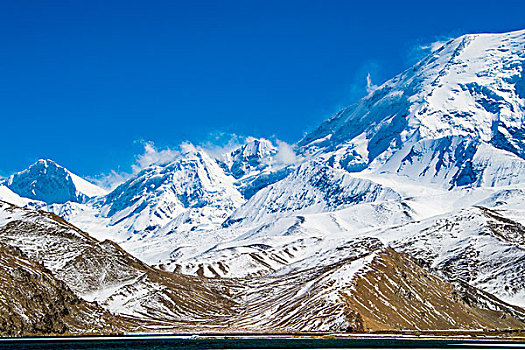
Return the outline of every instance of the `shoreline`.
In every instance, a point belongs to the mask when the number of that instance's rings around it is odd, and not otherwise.
[[[335,333],[331,332],[321,333],[247,333],[191,333],[187,332],[181,333],[134,333],[114,335],[70,335],[28,336],[0,337],[0,343],[19,342],[51,342],[104,341],[119,341],[124,340],[128,341],[139,340],[220,340],[236,339],[240,340],[259,339],[332,339],[375,340],[388,339],[393,340],[397,339],[402,340],[440,340],[505,341],[524,342],[525,347],[525,330],[511,331],[486,332],[476,331],[461,331],[411,331],[389,332],[349,333]]]

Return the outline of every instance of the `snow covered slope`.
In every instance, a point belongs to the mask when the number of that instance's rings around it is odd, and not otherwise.
[[[343,332],[397,329],[468,329],[501,327],[502,322],[508,322],[507,327],[521,326],[524,313],[511,307],[486,294],[478,294],[469,290],[462,291],[432,275],[416,264],[408,255],[400,254],[389,248],[385,249],[377,239],[360,239],[340,248],[350,251],[346,258],[335,262],[331,261],[306,270],[296,271],[283,275],[273,275],[253,281],[251,286],[241,296],[245,302],[239,323],[241,329],[256,329],[268,331],[275,329],[294,331],[334,331]]]
[[[385,164],[379,167],[377,173],[391,173],[409,179],[416,179],[420,182],[450,188],[465,186],[474,187],[496,187],[507,186],[525,183],[525,160],[507,151],[499,149],[489,144],[467,137],[450,136],[438,139],[428,139],[413,143],[408,143],[388,159]]]
[[[106,195],[107,192],[97,186],[90,183],[74,174],[50,160],[41,159],[25,170],[10,176],[3,184],[20,196],[49,203],[64,203],[69,201],[78,202],[82,202],[91,197]]]
[[[371,165],[380,166],[391,157],[394,152],[407,144],[414,144],[422,140],[435,140],[453,137],[468,137],[512,153],[522,158],[525,156],[525,135],[523,129],[525,118],[524,88],[525,84],[525,31],[503,34],[484,34],[466,35],[450,41],[417,64],[386,83],[354,105],[342,110],[300,141],[301,151],[308,154],[340,150],[333,155],[340,166],[350,171],[359,171]]]
[[[324,212],[339,209],[361,203],[388,200],[397,200],[401,198],[394,190],[380,185],[369,180],[353,177],[344,170],[335,169],[317,162],[313,161],[304,163],[284,179],[261,190],[243,206],[236,210],[223,226],[244,220],[250,220],[254,222],[269,214],[300,212]]]
[[[0,327],[0,334],[26,335],[31,332],[42,334],[59,333],[120,332],[171,331],[273,331],[337,331],[360,330],[461,328],[465,329],[523,327],[524,312],[493,298],[486,304],[487,294],[474,288],[462,293],[455,287],[417,266],[412,259],[387,248],[376,238],[357,238],[323,253],[321,257],[309,257],[310,263],[298,262],[293,267],[261,278],[213,280],[164,272],[150,267],[132,257],[111,241],[100,242],[51,213],[21,208],[0,201],[0,287],[0,316],[6,316]],[[380,298],[369,298],[368,305],[362,300],[375,290],[370,281],[380,281],[387,286],[381,289]]]
[[[214,291],[216,285],[194,277],[166,274],[151,268],[125,252],[117,245],[110,241],[99,242],[84,232],[51,213],[21,208],[0,201],[0,245],[11,247],[18,250],[25,256],[37,262],[57,279],[67,285],[76,295],[89,302],[96,302],[105,309],[117,315],[123,315],[150,322],[176,322],[181,320],[198,322],[202,318],[219,317],[226,312],[230,300]]]
[[[25,198],[20,196],[12,191],[7,187],[3,185],[0,185],[0,200],[19,206],[25,206],[31,201],[27,198]]]
[[[342,110],[303,138],[295,147],[293,162],[279,162],[279,147],[264,139],[248,139],[246,144],[227,154],[213,157],[204,149],[187,147],[178,158],[168,163],[150,165],[108,194],[92,197],[77,179],[49,161],[41,161],[24,172],[11,176],[0,190],[0,197],[28,207],[46,208],[100,239],[112,238],[136,258],[166,270],[209,277],[257,278],[274,274],[291,274],[321,265],[326,259],[334,262],[342,257],[352,240],[366,237],[377,239],[425,265],[428,270],[452,282],[462,281],[518,305],[525,305],[525,287],[520,280],[523,270],[523,208],[525,198],[525,30],[511,33],[466,35],[450,41],[409,69],[385,83],[356,104]],[[32,202],[27,198],[44,200],[47,206]]]
[[[159,165],[153,165],[145,169],[107,195],[99,202],[101,215],[109,219],[107,224],[109,230],[117,231],[121,237],[130,238],[137,234],[137,238],[154,235],[157,230],[163,228],[166,233],[181,231],[190,231],[200,226],[214,226],[219,225],[229,216],[232,211],[243,203],[244,199],[234,185],[234,178],[225,174],[217,162],[202,150],[192,148],[171,163]]]
[[[77,296],[62,282],[56,279],[50,272],[34,260],[29,258],[19,249],[0,243],[0,306],[0,335],[4,336],[88,334],[111,334],[119,331],[121,323],[112,315],[94,303],[88,303]]]
[[[438,216],[419,222],[410,223],[400,227],[386,229],[374,235],[390,245],[398,251],[405,252],[419,259],[429,268],[451,281],[460,280],[488,292],[509,303],[525,307],[525,238],[525,226],[504,216],[505,211],[496,211],[480,207],[476,207],[462,210],[457,213]]]
[[[278,151],[276,147],[268,140],[264,139],[248,138],[246,143],[242,145],[230,153],[225,155],[223,160],[221,160],[221,164],[226,171],[237,179],[245,176],[249,176],[261,171],[269,165],[270,165],[272,156],[276,155]]]

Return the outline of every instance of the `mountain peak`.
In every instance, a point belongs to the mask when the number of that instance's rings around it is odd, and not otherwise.
[[[267,156],[272,154],[276,151],[276,147],[269,140],[262,138],[256,138],[250,137],[246,139],[246,143],[233,152],[233,154],[238,154],[244,158],[257,157],[262,157]]]
[[[48,165],[49,164],[58,166],[58,164],[53,161],[49,159],[39,159],[39,160],[35,162],[32,166],[37,165],[42,165],[47,167]]]
[[[227,155],[226,160],[222,165],[225,170],[237,179],[242,177],[252,172],[264,169],[269,162],[271,157],[277,154],[278,150],[269,140],[262,138],[258,138],[248,137],[245,143]]]
[[[40,159],[26,169],[10,176],[5,183],[7,187],[20,196],[49,203],[64,203],[68,201],[81,202],[88,198],[106,194],[104,190],[94,185],[74,174],[50,159]]]
[[[449,137],[465,137],[479,140],[499,149],[511,152],[525,159],[525,131],[523,127],[525,120],[525,30],[502,34],[477,34],[465,35],[450,41],[407,70],[388,81],[357,103],[342,110],[324,122],[299,142],[300,151],[306,154],[337,151],[341,156],[342,166],[351,171],[359,171],[369,167],[374,162],[380,166],[398,150],[410,143],[414,144],[424,140],[437,140]]]
[[[36,169],[66,169],[61,166],[52,160],[50,159],[45,159],[41,158],[29,166],[27,170],[32,169],[33,169],[34,172]]]
[[[107,215],[113,218],[110,224],[122,227],[134,233],[152,232],[165,225],[178,217],[198,213],[196,220],[221,221],[244,201],[241,195],[233,184],[233,178],[226,175],[214,158],[210,156],[200,148],[190,145],[182,150],[182,154],[167,164],[154,164],[144,169],[127,181],[119,186],[105,197]],[[192,220],[185,218],[186,223]]]

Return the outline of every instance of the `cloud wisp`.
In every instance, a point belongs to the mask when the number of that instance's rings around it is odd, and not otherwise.
[[[371,75],[369,72],[366,77],[366,90],[368,95],[376,90],[377,90],[378,86],[373,84],[371,79]]]
[[[441,36],[437,36],[430,40],[425,40],[427,41],[420,40],[415,44],[411,45],[407,51],[406,56],[406,60],[409,65],[415,64],[430,54],[436,51],[449,41],[460,35],[443,35]]]
[[[214,158],[219,160],[223,160],[224,155],[230,153],[241,146],[246,143],[249,137],[242,136],[235,133],[218,132],[214,132],[209,134],[208,140],[200,144],[200,147],[205,150],[208,154]]]
[[[91,181],[108,190],[113,190],[119,185],[128,180],[145,168],[154,164],[165,164],[173,161],[185,153],[192,152],[200,150],[204,151],[213,158],[223,162],[231,152],[254,139],[253,137],[242,136],[232,133],[224,133],[220,132],[211,134],[208,140],[198,145],[188,142],[183,142],[176,148],[172,148],[168,147],[162,148],[157,147],[152,141],[141,141],[143,148],[141,153],[135,155],[133,164],[130,167],[130,171],[125,171],[113,170],[109,172],[89,179]],[[297,161],[297,156],[292,145],[286,142],[273,137],[271,142],[277,147],[277,152],[274,157],[268,160],[268,165],[279,167],[289,165]]]
[[[277,162],[281,164],[282,165],[286,165],[294,163],[297,161],[297,157],[296,153],[293,148],[293,146],[284,141],[276,139],[278,140],[274,141],[276,142],[278,151],[275,158],[276,158]]]
[[[102,174],[98,176],[88,179],[99,186],[108,190],[112,190],[132,177],[145,168],[153,164],[164,164],[172,161],[180,156],[181,152],[178,150],[170,148],[159,149],[152,141],[140,141],[143,145],[143,149],[142,153],[135,155],[133,164],[131,166],[131,171],[112,170],[108,173]]]
[[[132,166],[133,173],[136,173],[148,166],[154,164],[162,164],[170,162],[174,160],[181,155],[181,151],[169,148],[161,149],[157,148],[152,141],[144,142],[144,153],[135,156],[135,162]],[[182,148],[183,144],[180,146],[182,150]]]

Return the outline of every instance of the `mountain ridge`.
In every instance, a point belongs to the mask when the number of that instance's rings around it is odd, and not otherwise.
[[[293,146],[294,161],[284,163],[279,157],[279,147],[265,139],[248,138],[244,144],[217,157],[199,147],[189,147],[169,161],[147,166],[108,194],[89,196],[75,185],[76,178],[51,161],[37,162],[37,168],[13,175],[0,188],[0,198],[25,207],[53,212],[99,240],[113,240],[127,252],[144,263],[165,271],[203,278],[252,279],[254,284],[279,280],[283,283],[290,277],[344,259],[348,249],[357,249],[356,238],[381,243],[391,256],[382,255],[391,267],[421,265],[427,273],[447,283],[447,295],[451,298],[450,284],[458,283],[478,289],[510,304],[525,307],[525,286],[520,281],[525,259],[525,209],[525,30],[501,34],[472,34],[451,40],[416,64],[375,89],[359,102],[338,112]],[[366,328],[365,324],[386,325],[369,313],[367,321],[354,319],[354,326]],[[59,194],[56,198],[37,191],[38,187]],[[252,290],[243,295],[256,298],[259,292]],[[50,176],[39,185],[40,174]],[[347,310],[336,303],[331,310]],[[357,307],[357,298],[347,301]],[[132,290],[133,281],[123,289]]]
[[[101,188],[83,179],[49,159],[40,159],[27,169],[9,176],[2,184],[21,196],[26,197],[30,199],[43,201],[49,204],[54,203],[64,203],[69,201],[78,202],[82,202],[92,197],[105,195],[107,192]]]
[[[289,272],[245,279],[211,279],[189,276],[157,270],[135,259],[111,241],[100,242],[52,213],[17,207],[0,201],[0,257],[2,274],[0,294],[0,315],[7,315],[6,321],[0,324],[0,334],[19,335],[112,333],[153,331],[220,332],[288,331],[293,332],[316,331],[365,331],[418,328],[423,316],[412,311],[419,306],[405,302],[411,298],[425,299],[425,329],[461,328],[465,329],[519,327],[525,324],[525,312],[472,287],[462,290],[417,266],[409,256],[385,247],[377,238],[356,239],[342,247],[346,253],[346,257],[336,256],[314,267],[302,268]],[[370,282],[360,282],[372,278],[401,284],[395,294],[392,287],[383,289],[381,315],[369,317],[371,310],[358,301],[362,294],[362,288],[369,288]],[[379,323],[377,318],[390,317],[403,313],[402,323]],[[452,303],[443,308],[443,298],[455,298]],[[22,294],[18,288],[10,288],[13,283],[26,286]],[[414,288],[422,283],[426,288]],[[397,268],[387,268],[390,263]]]

